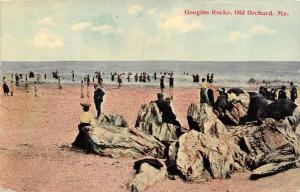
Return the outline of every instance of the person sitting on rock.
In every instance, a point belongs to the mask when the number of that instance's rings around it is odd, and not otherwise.
[[[86,135],[85,130],[88,126],[89,130],[92,130],[95,125],[94,117],[93,116],[91,112],[89,112],[89,109],[91,105],[88,103],[80,103],[80,104],[82,107],[83,111],[80,115],[79,117],[80,123],[78,126],[79,133],[76,138],[72,145],[74,147],[78,147],[84,149],[90,150],[92,146],[92,144],[91,140],[87,134]]]
[[[236,94],[230,90],[227,94],[228,96],[228,101],[232,103],[242,102],[238,99],[238,98]]]
[[[275,101],[277,96],[277,89],[271,88],[270,95],[270,99],[271,101]]]
[[[226,94],[225,88],[221,88],[219,91],[219,96],[218,96],[216,101],[213,105],[214,113],[219,117],[223,116],[226,110],[229,108],[230,104],[228,100],[228,94]]]
[[[162,93],[158,93],[157,95],[158,99],[155,102],[157,105],[159,109],[159,110],[162,114],[162,122],[167,123],[169,123],[179,127],[177,135],[178,133],[179,135],[181,124],[176,120],[176,116],[172,110],[171,103],[172,98],[173,97],[164,99],[164,95]]]
[[[94,118],[91,112],[89,112],[89,111],[91,104],[87,103],[80,103],[80,104],[82,107],[83,111],[80,115],[80,124],[78,126],[80,132],[83,128],[83,127],[88,126],[93,126],[95,125]]]
[[[285,90],[286,88],[287,87],[283,86],[282,87],[278,94],[278,99],[287,99],[287,95]]]

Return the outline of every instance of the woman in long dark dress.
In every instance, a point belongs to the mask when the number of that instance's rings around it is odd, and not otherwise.
[[[4,96],[8,96],[9,90],[9,88],[7,84],[6,77],[3,77],[3,88]]]

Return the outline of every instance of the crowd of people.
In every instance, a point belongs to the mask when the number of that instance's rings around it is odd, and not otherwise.
[[[199,95],[200,103],[206,103],[214,108],[217,113],[221,113],[233,104],[240,102],[239,95],[244,92],[237,89],[230,89],[226,92],[225,88],[218,89],[214,83],[214,74],[207,73],[206,78],[200,78],[199,74],[192,74],[193,82],[199,83]],[[134,74],[134,82],[150,82],[152,78],[155,80],[159,79],[159,83],[160,93],[156,96],[159,98],[155,101],[162,115],[163,122],[170,123],[180,127],[180,123],[176,120],[176,116],[172,109],[170,104],[173,98],[173,95],[165,99],[164,98],[165,80],[168,75],[169,88],[173,90],[174,84],[174,72],[169,72],[153,73],[153,76],[145,72]],[[96,118],[99,118],[102,112],[101,108],[105,92],[103,88],[103,73],[96,71],[93,76],[87,75],[81,80],[81,91],[80,95],[81,99],[88,98],[90,97],[89,88],[92,84],[94,87],[94,94],[93,96],[95,108],[97,112]],[[40,81],[40,74],[35,74],[31,71],[27,74],[17,74],[19,73],[12,74],[10,84],[4,76],[2,81],[3,85],[3,91],[5,96],[14,95],[15,87],[20,85],[20,81],[25,75],[25,89],[29,86],[28,78],[34,78],[33,90],[35,96],[38,96],[38,84]],[[297,93],[297,86],[292,82],[290,81],[289,94],[287,94],[287,86],[277,87],[270,87],[270,88],[263,86],[259,87],[259,93],[268,100],[274,101],[278,99],[291,99],[294,103],[298,96]],[[85,103],[81,103],[83,108],[83,112],[80,116],[81,125],[93,124],[90,112],[89,113],[90,104]],[[117,81],[119,87],[121,87],[125,73],[121,73],[111,72],[111,81]],[[61,80],[61,76],[57,70],[52,73],[52,77],[57,80],[58,88],[62,90]],[[132,73],[128,73],[127,77],[127,81],[130,82],[133,75]],[[75,71],[71,72],[72,81],[75,81]],[[184,71],[184,75],[188,75],[188,73]],[[47,76],[45,73],[44,77],[46,80]],[[85,85],[86,87],[86,95],[85,92]],[[13,80],[13,79],[15,79],[15,84]]]

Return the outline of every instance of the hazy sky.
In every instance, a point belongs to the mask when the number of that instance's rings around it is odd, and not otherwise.
[[[34,61],[57,60],[97,60],[101,61],[110,60],[172,60],[205,61],[250,61],[254,60],[277,61],[300,61],[300,1],[294,0],[258,0],[206,0],[169,0],[165,1],[159,0],[142,0],[138,1],[122,0],[1,0],[1,21],[2,47],[1,56],[3,61]],[[234,16],[214,15],[188,16],[183,14],[185,9],[194,10],[250,10],[273,11],[276,16],[278,9],[288,12],[289,16],[285,17],[269,16]]]

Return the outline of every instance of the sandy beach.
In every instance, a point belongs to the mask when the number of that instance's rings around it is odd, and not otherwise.
[[[39,86],[39,96],[35,97],[32,85],[27,91],[23,88],[17,88],[14,96],[4,97],[2,93],[0,99],[0,189],[11,189],[15,191],[87,191],[128,191],[126,185],[134,174],[133,165],[134,159],[115,159],[77,152],[68,150],[78,133],[77,126],[79,122],[78,117],[81,110],[80,86],[76,84],[63,85],[63,89],[59,90],[55,84],[44,84]],[[162,191],[166,192],[183,191],[225,191],[235,192],[240,191],[263,192],[276,192],[283,191],[296,192],[300,191],[300,174],[299,169],[293,169],[286,172],[254,181],[248,180],[249,172],[234,174],[231,179],[223,180],[214,180],[204,183],[197,184],[185,183],[179,179],[160,182],[146,191]],[[115,86],[104,86],[106,93],[103,108],[104,113],[115,113],[125,116],[130,126],[134,125],[140,106],[156,99],[156,94],[160,90],[155,87],[126,86],[119,89]],[[175,88],[173,92],[174,98],[172,105],[178,119],[184,127],[188,128],[186,117],[187,109],[190,103],[198,101],[199,89],[189,88]],[[91,86],[89,100],[92,104],[92,111],[95,115],[92,97],[94,92]],[[170,93],[167,88],[165,93],[168,97]],[[298,98],[297,103],[300,103]]]

